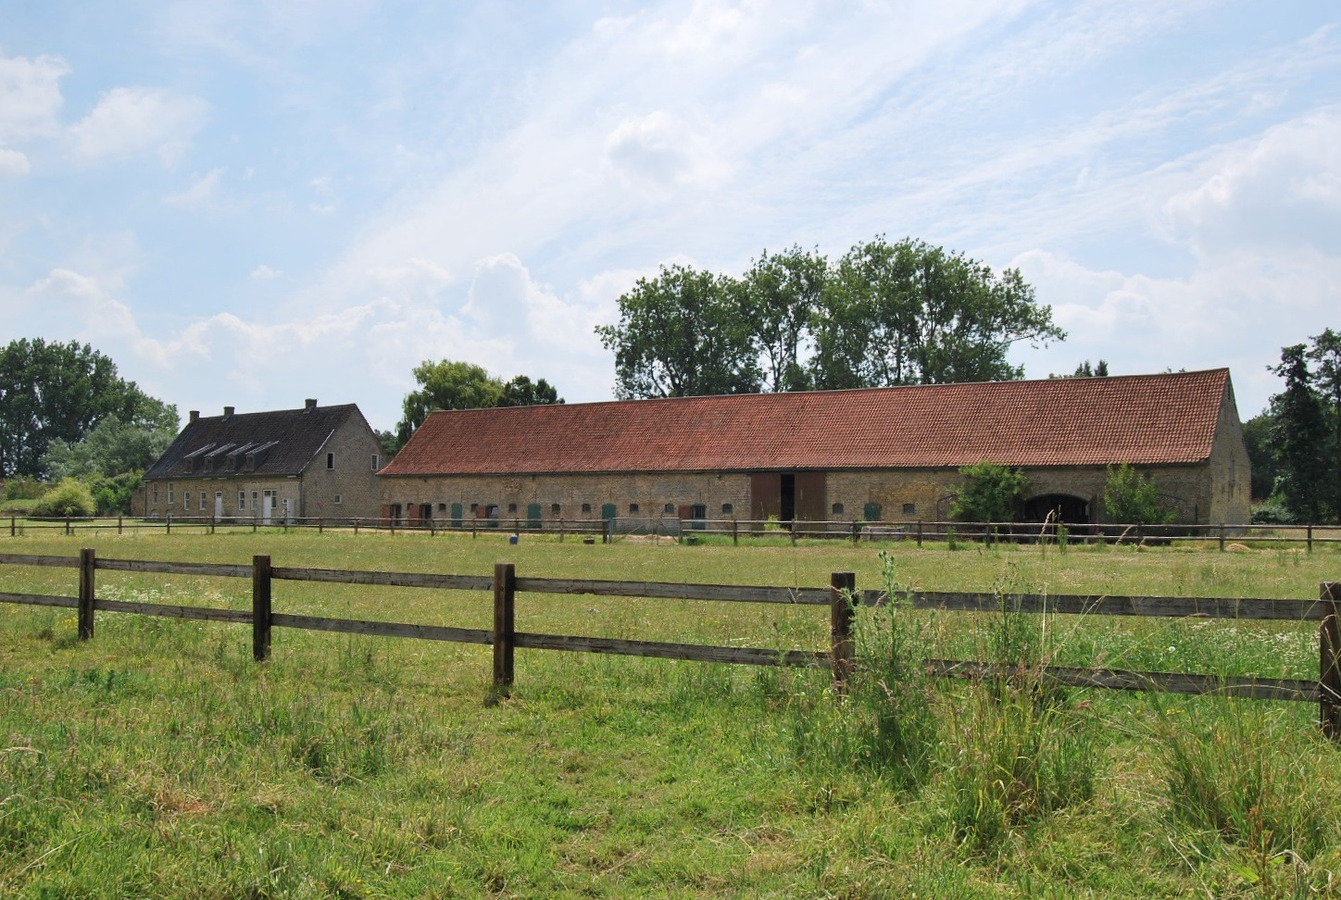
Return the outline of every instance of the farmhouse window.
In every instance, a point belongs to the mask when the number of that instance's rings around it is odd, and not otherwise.
[[[371,467],[372,471],[376,472],[379,467],[379,454],[371,454]]]
[[[153,503],[156,507],[159,501],[158,490],[158,486],[156,483],[153,487],[152,497],[153,495]]]
[[[187,491],[183,493],[183,507],[184,511],[190,511],[190,503],[191,493]]]
[[[205,491],[201,491],[199,498],[199,509],[203,512],[206,508],[206,501],[207,499]]]
[[[335,469],[334,453],[329,451],[326,455],[326,469],[331,470]]]
[[[254,490],[251,493],[251,507],[252,511],[256,511],[258,507],[258,492]]]
[[[237,505],[239,510],[246,510],[246,491],[238,491],[238,501]]]
[[[167,487],[167,502],[170,506],[174,501],[174,487],[172,483],[169,483]]]
[[[334,498],[334,502],[337,506],[342,504],[342,494],[336,494]]]

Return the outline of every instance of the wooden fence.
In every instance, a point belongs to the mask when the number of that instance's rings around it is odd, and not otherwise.
[[[521,517],[403,521],[377,517],[273,517],[269,523],[260,518],[168,516],[162,518],[110,517],[37,518],[9,515],[7,535],[59,532],[70,537],[82,532],[151,533],[204,533],[270,530],[294,530],[392,533],[506,535],[538,534],[606,543],[635,535],[661,535],[692,543],[704,537],[730,538],[737,545],[742,538],[767,538],[795,542],[816,539],[883,542],[906,541],[922,546],[926,542],[1042,543],[1056,545],[1201,543],[1215,545],[1223,552],[1236,542],[1297,546],[1311,553],[1316,547],[1341,547],[1341,525],[1182,525],[1094,524],[1069,526],[1053,523],[917,521],[899,522],[854,520],[796,521],[620,517],[609,519],[529,519]]]
[[[268,556],[256,555],[250,565],[99,559],[91,548],[74,557],[0,554],[0,565],[78,568],[77,597],[0,593],[0,602],[77,609],[79,638],[93,639],[95,610],[252,625],[253,657],[260,662],[269,658],[274,627],[492,645],[494,689],[505,695],[513,684],[515,649],[576,651],[709,662],[778,666],[824,666],[831,669],[836,690],[844,690],[854,663],[852,627],[856,607],[888,603],[885,591],[857,590],[853,573],[833,573],[828,588],[792,588],[518,577],[512,563],[497,563],[492,577],[485,576],[275,567]],[[1069,686],[1192,694],[1215,693],[1246,698],[1319,702],[1322,731],[1337,740],[1341,734],[1341,582],[1323,582],[1318,600],[1060,595],[1020,595],[1007,598],[988,593],[912,592],[906,599],[914,609],[998,613],[1006,601],[1013,612],[1213,619],[1319,621],[1319,679],[1238,678],[1192,673],[1148,672],[1051,666],[1042,670],[1050,680]],[[828,606],[830,614],[830,645],[827,650],[775,650],[521,632],[514,629],[517,593],[585,595]],[[273,584],[276,580],[492,592],[494,616],[490,630],[287,614],[274,611]],[[96,598],[96,570],[243,578],[252,580],[252,610],[244,611]],[[931,659],[924,661],[931,672],[946,677],[981,678],[1000,674],[996,665],[977,661]]]

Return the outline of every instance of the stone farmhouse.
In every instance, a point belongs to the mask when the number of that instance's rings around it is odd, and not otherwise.
[[[471,519],[519,519],[530,524],[563,518],[661,517],[822,522],[945,520],[953,491],[964,482],[958,468],[985,461],[1022,468],[1032,485],[1019,517],[1040,522],[1053,510],[1065,523],[1104,523],[1103,495],[1108,466],[1127,463],[1154,477],[1163,500],[1184,524],[1244,524],[1250,520],[1249,463],[1227,368],[1186,373],[902,387],[820,392],[738,395],[433,412],[381,474],[383,517],[409,523],[469,524]]]
[[[156,463],[145,473],[138,511],[148,517],[195,517],[219,520],[254,520],[266,525],[305,518],[375,517],[379,511],[380,446],[376,435],[356,405],[319,406],[310,398],[302,409],[237,414],[233,407],[225,407],[223,416],[205,417],[192,410],[188,424]]]

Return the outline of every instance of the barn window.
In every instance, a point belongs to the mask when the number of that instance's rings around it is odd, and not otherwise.
[[[906,516],[911,516],[916,514],[916,505],[913,503],[904,503],[902,506],[902,513]]]
[[[666,503],[663,508],[663,512],[669,514],[674,514],[676,511],[676,506],[672,503]]]
[[[443,513],[447,512],[447,506],[445,502],[441,502],[437,504],[437,508],[438,512]]]
[[[590,515],[592,510],[591,503],[582,503],[581,510],[584,515]]]
[[[636,514],[640,512],[640,505],[637,503],[629,503],[629,514]]]
[[[834,503],[832,506],[832,515],[842,515],[844,512],[844,506],[841,502],[839,503]]]
[[[509,503],[508,506],[508,510],[507,510],[509,514],[515,514],[517,511],[517,503]]]
[[[561,515],[561,506],[557,503],[553,503],[551,506],[551,514],[553,517],[557,517]]]
[[[721,507],[721,511],[723,515],[731,515],[734,513],[734,509],[733,504],[729,503],[724,503]]]

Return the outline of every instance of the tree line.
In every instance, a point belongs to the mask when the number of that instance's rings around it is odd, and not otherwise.
[[[1245,423],[1244,432],[1252,467],[1252,496],[1260,501],[1254,510],[1254,519],[1267,523],[1341,523],[1341,335],[1329,328],[1307,341],[1282,348],[1280,363],[1268,368],[1285,380],[1284,391],[1273,396],[1264,412]]]
[[[1037,303],[1034,290],[1015,268],[998,273],[977,260],[908,237],[893,244],[879,236],[855,246],[835,262],[798,246],[777,254],[762,253],[741,276],[724,275],[681,265],[663,266],[656,277],[639,279],[619,300],[619,322],[595,329],[604,346],[616,355],[616,395],[621,399],[869,387],[1021,379],[1025,373],[1006,359],[1012,345],[1023,340],[1037,347],[1066,336],[1052,321],[1051,307]]]
[[[39,481],[79,480],[82,490],[78,499],[94,505],[99,513],[125,511],[144,470],[160,456],[177,434],[178,416],[176,408],[144,393],[133,381],[122,380],[113,361],[86,344],[49,342],[40,338],[13,340],[0,351],[0,480],[4,480],[6,499],[34,498],[45,492]]]

